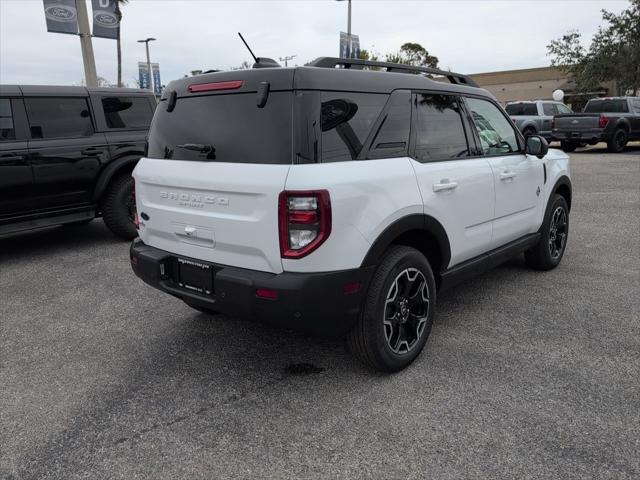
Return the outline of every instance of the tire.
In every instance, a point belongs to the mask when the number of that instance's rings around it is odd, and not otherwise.
[[[534,135],[537,133],[534,127],[528,127],[524,129],[522,133],[525,138],[529,136]]]
[[[366,365],[381,372],[396,372],[405,368],[417,358],[424,346],[431,331],[436,301],[435,281],[429,262],[418,250],[404,246],[393,246],[385,255],[375,272],[366,295],[366,304],[355,326],[347,335],[347,344],[351,352]]]
[[[540,231],[541,237],[538,243],[529,250],[525,252],[525,258],[526,262],[531,268],[544,271],[553,269],[559,264],[562,259],[567,243],[569,231],[569,209],[566,200],[561,195],[555,194],[552,198],[551,203],[546,212],[544,222]]]
[[[207,307],[202,307],[198,305],[190,303],[185,300],[183,300],[186,305],[202,313],[209,315],[213,315],[218,314],[218,312],[214,310],[206,308]]]
[[[135,199],[133,199],[133,193],[134,184],[130,172],[119,176],[113,179],[108,186],[101,205],[103,219],[107,227],[117,236],[125,240],[131,240],[137,236],[137,232],[134,224],[135,210]]]
[[[562,140],[564,141],[561,141],[561,149],[565,152],[569,153],[575,151],[575,150],[578,146],[578,144],[566,141]]]
[[[608,151],[612,153],[619,153],[623,152],[628,141],[628,136],[627,132],[623,129],[617,129],[607,143]]]

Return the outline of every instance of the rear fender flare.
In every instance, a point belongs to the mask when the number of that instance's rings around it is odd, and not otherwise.
[[[129,170],[133,170],[137,162],[142,157],[135,155],[128,155],[119,158],[109,163],[105,169],[100,174],[96,183],[93,196],[93,200],[97,202],[102,197],[105,192],[107,187],[111,180],[123,171]]]
[[[385,252],[396,239],[405,233],[418,230],[431,234],[437,241],[441,257],[441,269],[444,270],[448,267],[451,256],[450,242],[444,228],[439,221],[429,215],[419,214],[413,214],[400,218],[391,224],[379,235],[370,248],[362,263],[362,267],[377,265],[380,261]],[[433,272],[437,274],[440,272]]]

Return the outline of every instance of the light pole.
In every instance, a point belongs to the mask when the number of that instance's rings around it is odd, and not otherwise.
[[[297,55],[293,55],[291,56],[279,57],[279,60],[285,62],[285,67],[289,66],[288,65],[288,61],[290,60],[293,60],[296,56]]]
[[[84,0],[76,0],[76,8],[83,61],[85,73],[85,82],[88,87],[98,87],[95,60],[90,29],[86,4]]]
[[[157,39],[150,37],[143,40],[138,40],[138,43],[145,43],[146,50],[147,70],[148,68],[149,81],[150,91],[155,92],[154,88],[153,75],[151,68],[150,56],[149,51],[149,43],[150,41],[154,41]]]
[[[352,45],[351,38],[351,0],[347,0],[348,2],[348,22],[347,26],[348,50],[348,54],[350,58],[351,56]],[[336,0],[339,1],[345,1],[343,0]]]

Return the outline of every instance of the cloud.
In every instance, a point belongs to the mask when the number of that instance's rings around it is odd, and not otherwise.
[[[145,59],[144,47],[137,39],[152,36],[159,40],[150,44],[152,61],[160,63],[164,83],[187,74],[192,70],[214,68],[227,69],[252,59],[235,33],[241,30],[257,55],[275,58],[296,54],[295,63],[302,64],[320,56],[338,55],[339,30],[346,30],[346,3],[329,0],[252,1],[164,0],[132,0],[123,10],[122,38],[123,42],[123,80],[131,85],[137,77],[137,62]],[[465,73],[533,67],[548,64],[545,45],[570,29],[578,29],[589,39],[601,23],[602,2],[590,1],[381,1],[353,0],[352,32],[360,36],[361,46],[383,53],[395,51],[406,41],[419,42],[440,59],[440,66]],[[41,0],[0,0],[0,83],[67,84],[79,83],[83,77],[82,61],[78,37],[68,35],[47,33]],[[113,82],[116,78],[116,41],[97,38],[93,41],[99,75]],[[605,8],[618,12],[628,6],[628,1],[609,1]]]

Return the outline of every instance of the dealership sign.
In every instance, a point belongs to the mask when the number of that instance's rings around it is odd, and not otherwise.
[[[78,26],[76,6],[75,0],[43,0],[47,29],[48,32],[59,33],[74,34],[78,34]]]
[[[340,52],[339,54],[340,58],[359,58],[360,54],[360,48],[359,39],[358,35],[349,35],[345,32],[340,32]]]
[[[118,35],[119,27],[117,0],[92,0],[93,18],[93,36],[98,37],[112,39],[117,39]]]

